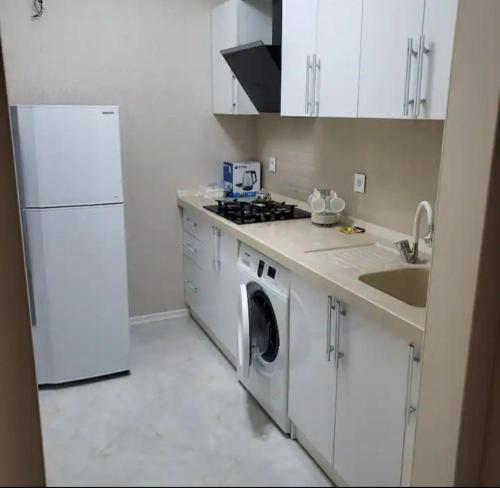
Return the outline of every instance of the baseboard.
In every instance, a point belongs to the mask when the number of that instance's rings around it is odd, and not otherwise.
[[[139,325],[151,323],[188,316],[188,308],[179,309],[163,312],[145,315],[140,316],[130,317],[130,325]]]

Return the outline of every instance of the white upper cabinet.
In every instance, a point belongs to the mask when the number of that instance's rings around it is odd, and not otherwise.
[[[212,11],[212,78],[213,100],[213,112],[216,114],[234,114],[236,106],[235,95],[235,83],[234,76],[225,60],[220,52],[223,49],[237,45],[237,22],[235,21],[237,14],[237,9],[236,2],[230,1],[219,6]]]
[[[281,100],[281,115],[290,116],[311,116],[312,102],[313,55],[315,57],[316,41],[318,0],[283,0],[282,35],[282,77]]]
[[[282,76],[281,115],[293,116],[356,117],[357,111],[362,0],[283,0]]]
[[[318,9],[317,36],[317,78],[314,90],[314,114],[321,117],[356,117],[358,108],[358,91],[360,51],[362,16],[362,0],[319,0]]]
[[[364,0],[363,9],[361,55],[359,86],[359,117],[398,118],[412,117],[414,106],[414,93],[417,77],[417,56],[418,44],[422,28],[424,9],[424,0]]]
[[[213,100],[213,114],[253,115],[258,113],[255,107],[236,79],[227,63],[219,51],[256,41],[262,41],[269,45],[272,40],[272,5],[271,0],[228,0],[212,10],[212,78]]]
[[[416,109],[416,117],[426,119],[446,119],[447,110],[448,94],[450,79],[456,21],[458,5],[458,0],[426,0],[421,48],[421,63],[419,91],[417,98],[419,102]]]
[[[457,7],[457,0],[363,0],[363,7],[361,57],[359,87],[359,117],[384,118],[405,118],[444,119],[446,115]]]
[[[446,115],[458,0],[282,0],[281,115],[305,117],[347,117],[413,119],[445,119]],[[214,114],[256,114],[257,110],[237,81],[221,54],[220,50],[259,40],[270,44],[272,40],[272,0],[229,0],[214,9],[212,18],[213,60],[213,100]]]

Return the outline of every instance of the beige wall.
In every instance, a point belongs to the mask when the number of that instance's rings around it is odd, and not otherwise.
[[[184,307],[182,284],[181,236],[175,192],[178,188],[190,188],[215,180],[219,174],[219,160],[254,157],[254,119],[242,117],[215,118],[211,114],[210,9],[218,1],[212,0],[58,0],[46,2],[46,15],[35,21],[31,20],[31,0],[0,0],[0,11],[10,103],[65,104],[116,104],[120,106],[124,173],[131,315],[139,315]]]
[[[271,155],[278,157],[278,174],[264,174],[264,183],[268,189],[304,199],[315,186],[334,186],[347,200],[349,214],[409,233],[417,202],[423,199],[435,201],[443,125],[439,122],[372,120],[281,118],[277,116],[245,117],[215,117],[211,114],[210,9],[221,0],[87,0],[81,3],[70,0],[46,1],[47,13],[36,21],[31,20],[30,0],[0,0],[0,21],[3,27],[7,77],[12,103],[95,104],[115,104],[120,105],[125,189],[128,259],[131,315],[147,314],[183,307],[180,221],[174,191],[216,180],[220,174],[218,165],[221,160],[257,157],[264,160]],[[367,194],[361,195],[352,192],[354,170],[368,173]]]
[[[257,139],[260,159],[265,162],[270,155],[278,158],[278,173],[269,174],[265,163],[264,182],[266,189],[276,191],[304,200],[315,187],[327,188],[334,187],[347,201],[346,213],[403,232],[411,232],[414,212],[419,201],[426,199],[434,203],[436,196],[441,152],[443,123],[438,121],[409,121],[387,120],[283,118],[276,116],[263,116],[258,119]],[[367,190],[365,194],[353,193],[353,179],[355,171],[367,174]]]
[[[496,0],[460,0],[450,92],[448,120],[445,127],[436,224],[436,234],[430,283],[417,428],[414,473],[415,486],[477,485],[480,478],[485,429],[491,386],[500,304],[499,258],[500,234],[499,178],[492,180],[494,164],[498,169],[498,159],[493,158],[499,113],[500,61],[497,50],[500,43],[500,2]],[[490,212],[487,216],[489,191],[490,195]]]

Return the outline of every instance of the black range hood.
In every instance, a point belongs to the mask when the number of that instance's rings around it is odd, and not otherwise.
[[[244,90],[258,111],[262,113],[280,113],[281,109],[281,55],[282,33],[282,0],[272,0],[272,45],[267,45],[261,41],[254,42],[229,49],[222,50],[221,53]]]
[[[258,112],[279,113],[281,104],[281,45],[266,45],[261,41],[251,43],[228,49],[222,50],[221,53],[244,90],[258,111]]]

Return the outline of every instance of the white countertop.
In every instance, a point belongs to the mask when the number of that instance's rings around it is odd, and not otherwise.
[[[411,306],[376,289],[360,281],[359,276],[369,273],[414,266],[404,263],[392,244],[394,241],[410,237],[400,233],[356,219],[351,222],[367,229],[365,234],[344,235],[336,227],[324,228],[312,225],[310,219],[293,220],[278,222],[238,225],[202,208],[217,202],[198,195],[194,192],[178,191],[178,206],[202,213],[207,219],[211,219],[219,227],[239,240],[268,256],[299,275],[310,280],[344,302],[360,307],[412,343],[421,346],[426,316],[426,309]],[[302,208],[307,209],[306,203],[272,193],[273,199],[297,204]],[[424,254],[426,261],[422,264],[428,266],[430,255]],[[336,249],[333,253],[327,251]]]

